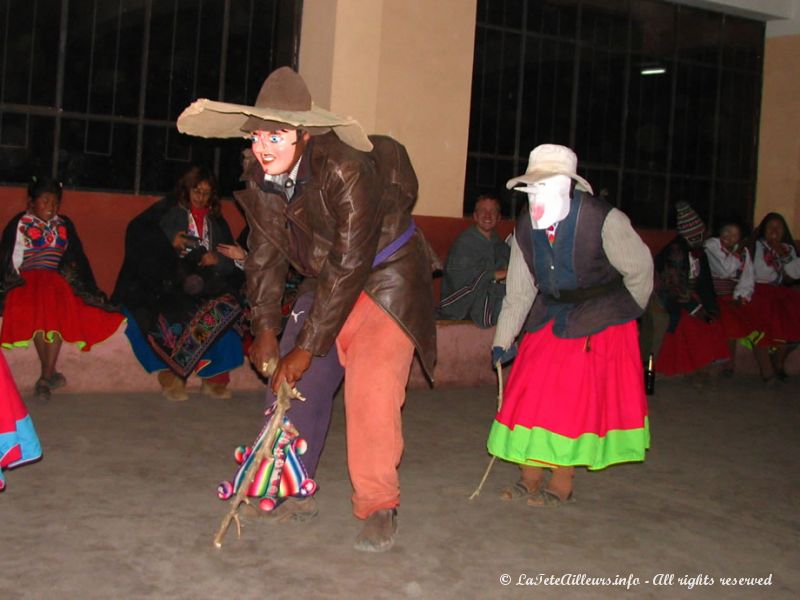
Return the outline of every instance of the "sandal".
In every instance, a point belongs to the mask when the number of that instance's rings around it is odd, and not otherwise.
[[[536,494],[529,497],[527,501],[527,505],[537,507],[544,507],[553,508],[575,502],[572,491],[566,499],[562,499],[554,492],[545,488],[543,488]]]
[[[34,388],[34,393],[36,398],[43,401],[48,401],[51,396],[51,388],[49,383],[47,379],[40,377],[37,381]]]
[[[63,374],[59,372],[54,372],[47,380],[48,383],[51,389],[57,389],[63,387],[67,384],[67,380]]]
[[[516,500],[522,498],[526,498],[538,494],[542,486],[541,482],[537,489],[532,491],[524,484],[521,479],[511,486],[503,488],[500,493],[500,498],[504,500]]]

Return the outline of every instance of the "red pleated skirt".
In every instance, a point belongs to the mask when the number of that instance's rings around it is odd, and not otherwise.
[[[757,313],[753,308],[752,303],[742,304],[735,302],[732,295],[717,296],[720,312],[719,321],[722,328],[727,339],[738,339],[748,336],[755,331],[761,331],[760,319]]]
[[[41,447],[37,433],[12,376],[4,355],[0,352],[0,490],[4,489],[5,485],[3,469],[12,468],[36,460],[42,456]]]
[[[784,286],[765,284],[756,284],[750,307],[759,320],[759,329],[765,333],[765,343],[780,343],[788,341],[800,341],[800,290]]]
[[[527,465],[584,465],[594,470],[622,462],[641,461],[649,444],[649,427],[636,322],[632,322],[611,326],[587,338],[559,338],[552,333],[552,322],[535,332],[524,335],[506,387],[503,404],[494,421],[487,444],[489,452],[505,460]]]
[[[642,428],[647,412],[646,398],[644,394],[642,365],[639,356],[636,323],[632,321],[621,325],[612,326],[590,337],[588,345],[585,338],[559,338],[552,333],[552,323],[537,331],[524,336],[505,391],[503,405],[496,419],[510,428],[521,425],[527,428],[538,427],[573,438],[589,432],[603,437],[609,430]]]
[[[692,316],[686,311],[682,310],[679,322],[675,331],[666,333],[655,364],[656,371],[667,375],[686,374],[700,369],[718,360],[726,360],[731,358],[730,352],[725,331],[719,319],[709,323]]]
[[[83,351],[89,351],[93,345],[110,337],[124,320],[124,315],[117,312],[109,312],[86,304],[74,293],[64,277],[54,270],[30,270],[21,273],[25,284],[10,291],[6,298],[0,342],[4,348],[26,347],[37,332],[44,332],[47,340],[52,340],[57,333],[66,342],[75,343]]]

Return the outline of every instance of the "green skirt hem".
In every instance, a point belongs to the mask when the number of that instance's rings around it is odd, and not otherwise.
[[[64,340],[59,331],[55,330],[46,331],[42,330],[36,330],[31,338],[27,340],[21,340],[13,342],[4,342],[0,345],[5,349],[24,348],[28,348],[34,337],[39,333],[43,333],[45,341],[48,343],[54,343],[57,335],[64,342],[74,344],[81,351],[87,344],[87,342],[82,340],[72,342]]]
[[[528,428],[518,425],[511,429],[497,421],[493,422],[487,444],[489,453],[504,460],[527,466],[552,467],[565,466],[584,466],[591,470],[600,470],[615,464],[630,462],[642,462],[650,445],[649,419],[645,418],[644,427],[627,430],[610,430],[602,437],[593,433],[588,433],[572,438],[549,431],[539,427]]]

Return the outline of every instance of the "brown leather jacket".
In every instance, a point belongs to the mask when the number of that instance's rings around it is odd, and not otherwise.
[[[252,307],[252,328],[255,334],[265,329],[279,332],[281,323],[280,302],[289,263],[302,274],[316,279],[315,300],[296,344],[316,355],[327,354],[361,292],[365,292],[395,320],[413,341],[425,370],[431,380],[436,349],[435,321],[430,263],[426,244],[419,229],[408,242],[377,267],[372,267],[376,254],[403,233],[411,223],[411,210],[416,199],[418,183],[405,148],[390,138],[379,136],[370,137],[375,147],[371,153],[360,152],[344,144],[332,132],[311,138],[301,160],[294,195],[288,204],[282,189],[273,184],[263,182],[263,171],[248,149],[245,153],[243,179],[248,188],[235,194],[250,227],[249,253],[245,263],[248,297]]]

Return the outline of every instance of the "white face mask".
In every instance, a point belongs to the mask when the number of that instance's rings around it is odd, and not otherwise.
[[[527,193],[529,200],[529,210],[533,229],[545,229],[562,220],[568,215],[570,208],[570,196],[571,178],[565,175],[555,175],[515,190]]]

